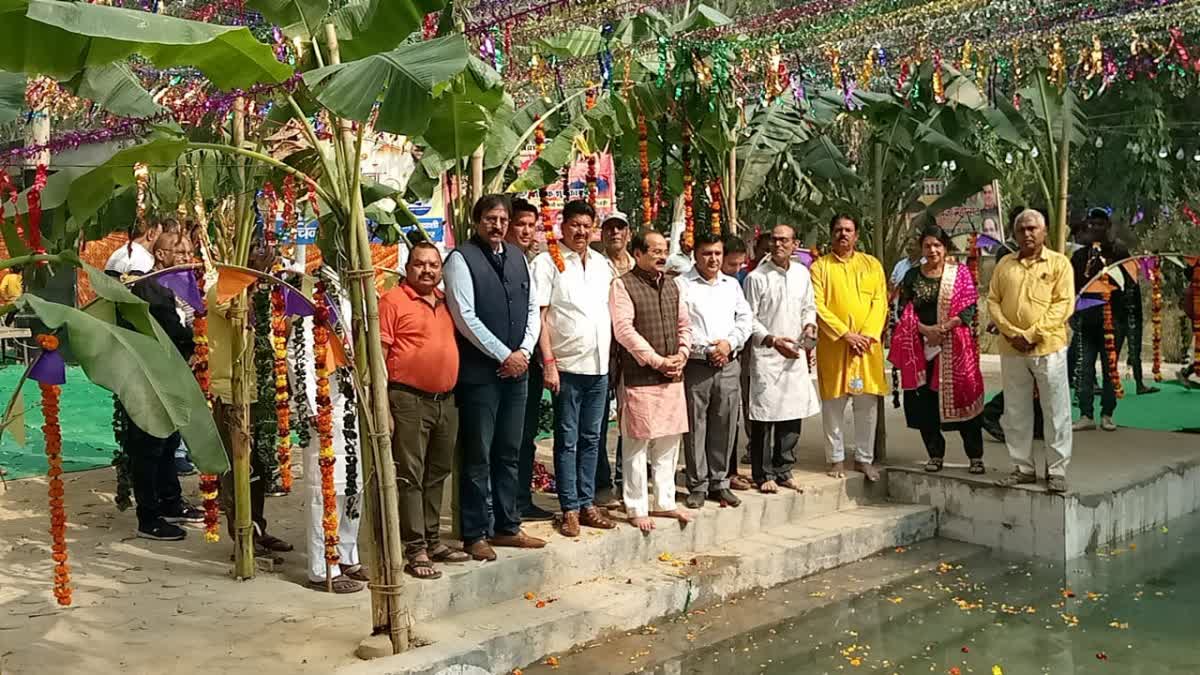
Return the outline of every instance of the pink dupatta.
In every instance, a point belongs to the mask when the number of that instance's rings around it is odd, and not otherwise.
[[[928,383],[930,389],[939,392],[941,422],[967,421],[978,415],[983,409],[984,386],[979,360],[978,346],[970,325],[964,324],[952,330],[943,343],[941,352],[934,358],[933,381]],[[926,362],[924,354],[924,342],[918,330],[919,322],[913,305],[910,301],[905,305],[900,320],[893,333],[888,359],[900,371],[901,389],[914,390],[926,384]],[[944,323],[978,301],[978,293],[969,270],[963,265],[947,264],[944,270],[938,297],[938,322]]]

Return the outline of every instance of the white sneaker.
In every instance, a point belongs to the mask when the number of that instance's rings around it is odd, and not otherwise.
[[[1081,418],[1073,424],[1073,431],[1085,431],[1095,429],[1096,425],[1092,418],[1086,416]]]
[[[1101,419],[1100,428],[1105,431],[1113,431],[1117,430],[1117,426],[1113,420],[1110,416],[1103,416]]]

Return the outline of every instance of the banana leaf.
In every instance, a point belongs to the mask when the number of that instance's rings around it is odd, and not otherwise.
[[[0,124],[11,122],[21,116],[25,110],[25,93],[27,84],[25,75],[18,73],[13,73],[0,71]]]
[[[442,10],[446,5],[446,0],[350,0],[330,14],[330,20],[336,29],[343,61],[361,59],[394,49],[422,25],[425,15]],[[322,33],[317,39],[325,40]]]
[[[67,89],[79,97],[91,100],[108,112],[125,117],[151,117],[162,111],[149,92],[145,90],[126,64],[122,63],[113,63],[100,66],[93,66],[87,68],[65,85]]]

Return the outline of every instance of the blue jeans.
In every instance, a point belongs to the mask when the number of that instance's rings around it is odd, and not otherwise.
[[[555,475],[560,507],[564,512],[577,510],[591,506],[594,498],[596,466],[601,437],[607,415],[607,375],[582,375],[563,372],[560,376],[560,390],[553,400],[555,415],[554,452]]]
[[[461,534],[465,546],[496,535],[515,535],[520,532],[521,518],[517,506],[519,457],[528,387],[527,376],[514,379],[504,379],[492,384],[460,384],[455,391],[455,398],[459,411],[458,443],[461,454],[460,495]],[[489,498],[491,503],[490,515],[488,506]]]
[[[528,397],[526,403],[518,470],[517,507],[523,514],[533,506],[532,497],[532,478],[542,398],[543,382],[543,369],[540,358],[535,353],[535,358],[531,359],[528,371]]]

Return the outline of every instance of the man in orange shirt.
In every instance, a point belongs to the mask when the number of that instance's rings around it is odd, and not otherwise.
[[[432,563],[466,562],[471,557],[440,542],[439,530],[445,482],[450,475],[458,430],[458,414],[453,394],[459,368],[459,357],[452,320],[443,293],[437,289],[442,279],[442,258],[437,248],[426,241],[414,245],[406,265],[406,280],[380,298],[381,338],[385,349],[392,425],[392,451],[397,470],[401,535],[405,550],[406,572],[419,579],[437,579],[443,574]]]

